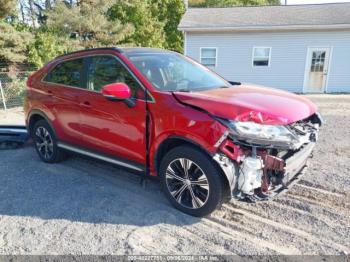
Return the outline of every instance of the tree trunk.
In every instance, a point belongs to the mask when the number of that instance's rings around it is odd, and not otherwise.
[[[29,6],[29,10],[32,24],[33,28],[36,28],[35,14],[33,0],[28,0]]]
[[[22,20],[23,23],[27,22],[25,20],[25,16],[24,7],[22,1],[20,1],[20,9]]]
[[[45,8],[46,10],[51,9],[51,1],[49,0],[45,0]]]

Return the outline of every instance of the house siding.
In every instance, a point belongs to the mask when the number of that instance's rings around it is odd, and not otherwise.
[[[186,32],[186,37],[185,54],[198,61],[200,60],[200,47],[217,47],[217,66],[214,70],[227,79],[233,81],[238,81],[258,84],[300,93],[303,92],[304,78],[308,47],[331,47],[332,49],[329,66],[328,79],[328,83],[326,87],[326,92],[350,92],[350,31],[298,32],[283,32],[211,33],[202,33]],[[269,67],[252,67],[252,51],[255,46],[271,47],[271,59]]]

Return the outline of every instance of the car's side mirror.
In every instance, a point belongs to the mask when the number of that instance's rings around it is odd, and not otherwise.
[[[123,83],[112,83],[114,84],[110,84],[103,86],[102,91],[103,96],[107,99],[111,101],[123,101],[130,107],[131,107],[135,106],[135,102],[132,98],[132,93],[130,88],[127,84]]]

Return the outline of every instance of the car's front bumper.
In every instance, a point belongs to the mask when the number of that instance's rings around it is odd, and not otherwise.
[[[219,140],[218,153],[214,156],[214,160],[218,163],[224,172],[230,186],[231,196],[237,199],[252,201],[269,199],[287,191],[305,174],[307,167],[307,160],[312,156],[312,152],[318,139],[318,131],[323,122],[319,114],[314,114],[308,118],[289,125],[288,127],[298,138],[298,143],[293,146],[286,148],[280,147],[272,143],[267,146],[251,144],[240,141],[231,136],[226,134]]]
[[[306,173],[308,160],[312,156],[312,152],[315,146],[315,142],[311,142],[305,145],[292,155],[284,160],[285,165],[283,173],[283,180],[281,184],[270,188],[266,194],[265,193],[263,198],[256,195],[248,198],[254,201],[266,200],[271,199],[288,191],[294,184],[300,180],[302,176]],[[221,167],[228,181],[230,187],[231,195],[230,197],[241,200],[245,200],[245,197],[242,197],[239,193],[237,196],[237,179],[239,175],[239,166],[236,162],[231,160],[223,154],[215,154],[214,159]]]
[[[286,192],[296,183],[300,180],[302,176],[306,173],[308,160],[312,156],[312,152],[315,146],[315,142],[311,142],[306,145],[297,152],[290,157],[285,161],[285,171],[284,175],[283,184],[278,187],[274,189],[269,191],[269,198],[272,198],[276,196]]]

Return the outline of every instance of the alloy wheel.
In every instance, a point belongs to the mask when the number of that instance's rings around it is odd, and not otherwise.
[[[54,152],[53,144],[53,140],[49,132],[45,127],[39,126],[36,130],[35,134],[36,138],[36,145],[37,149],[40,154],[45,160],[49,160],[52,156]]]
[[[201,208],[207,201],[209,197],[209,183],[207,177],[200,167],[194,162],[186,158],[179,158],[172,161],[168,166],[166,172],[166,184],[169,191],[172,197],[181,205],[186,208],[195,209]]]

